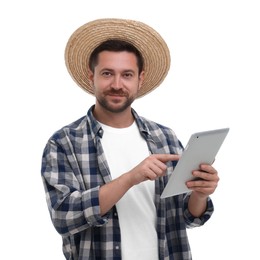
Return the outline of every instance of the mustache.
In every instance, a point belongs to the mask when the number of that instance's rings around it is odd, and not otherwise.
[[[128,96],[128,93],[120,89],[119,90],[111,89],[104,92],[105,95],[113,95],[124,96]]]

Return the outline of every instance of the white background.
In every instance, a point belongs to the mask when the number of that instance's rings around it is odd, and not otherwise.
[[[210,221],[201,228],[188,230],[194,260],[259,259],[259,174],[259,112],[260,108],[258,89],[260,84],[260,9],[258,0],[230,0],[136,1],[81,1],[56,0],[34,1],[9,1],[0,3],[0,39],[1,135],[1,214],[1,255],[8,259],[55,259],[59,260],[64,259],[61,249],[61,239],[52,226],[48,213],[40,173],[42,152],[47,140],[54,131],[84,115],[95,100],[79,88],[70,77],[66,70],[64,62],[64,49],[68,38],[75,29],[84,23],[97,18],[111,17],[136,19],[146,23],[155,28],[166,40],[171,51],[172,62],[170,71],[166,79],[160,87],[150,94],[136,101],[133,106],[139,114],[172,128],[184,145],[193,131],[208,130],[213,128],[230,127],[230,132],[218,155],[214,165],[218,169],[221,180],[214,196],[215,212]]]

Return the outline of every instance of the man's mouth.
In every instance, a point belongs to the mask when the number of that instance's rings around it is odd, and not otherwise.
[[[120,92],[111,91],[106,93],[105,94],[109,96],[121,97],[125,97],[128,95],[125,93],[120,91]]]

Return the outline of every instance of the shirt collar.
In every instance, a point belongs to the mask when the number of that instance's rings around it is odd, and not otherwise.
[[[148,126],[147,126],[142,118],[143,117],[140,117],[134,109],[132,109],[132,113],[134,117],[138,127],[141,134],[145,135],[146,137],[150,136],[150,132]]]
[[[92,105],[88,111],[87,116],[87,120],[89,125],[90,125],[93,135],[102,138],[103,134],[103,130],[101,125],[99,123],[95,118],[93,114],[93,110],[95,105]],[[132,108],[132,113],[134,117],[138,127],[141,134],[146,136],[146,138],[150,136],[150,132],[142,117],[139,116],[136,111]]]
[[[99,136],[98,137],[102,138],[103,134],[103,130],[101,126],[95,118],[93,114],[94,105],[92,105],[89,109],[87,115],[87,120],[90,127],[90,129],[93,135],[94,135],[93,137]]]

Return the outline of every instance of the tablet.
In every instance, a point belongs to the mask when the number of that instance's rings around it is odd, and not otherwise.
[[[160,198],[164,198],[188,192],[190,192],[185,183],[189,180],[195,179],[191,171],[199,169],[199,165],[203,163],[208,164],[212,164],[221,146],[229,131],[229,128],[223,128],[203,132],[199,132],[192,134],[182,154],[163,191]]]

